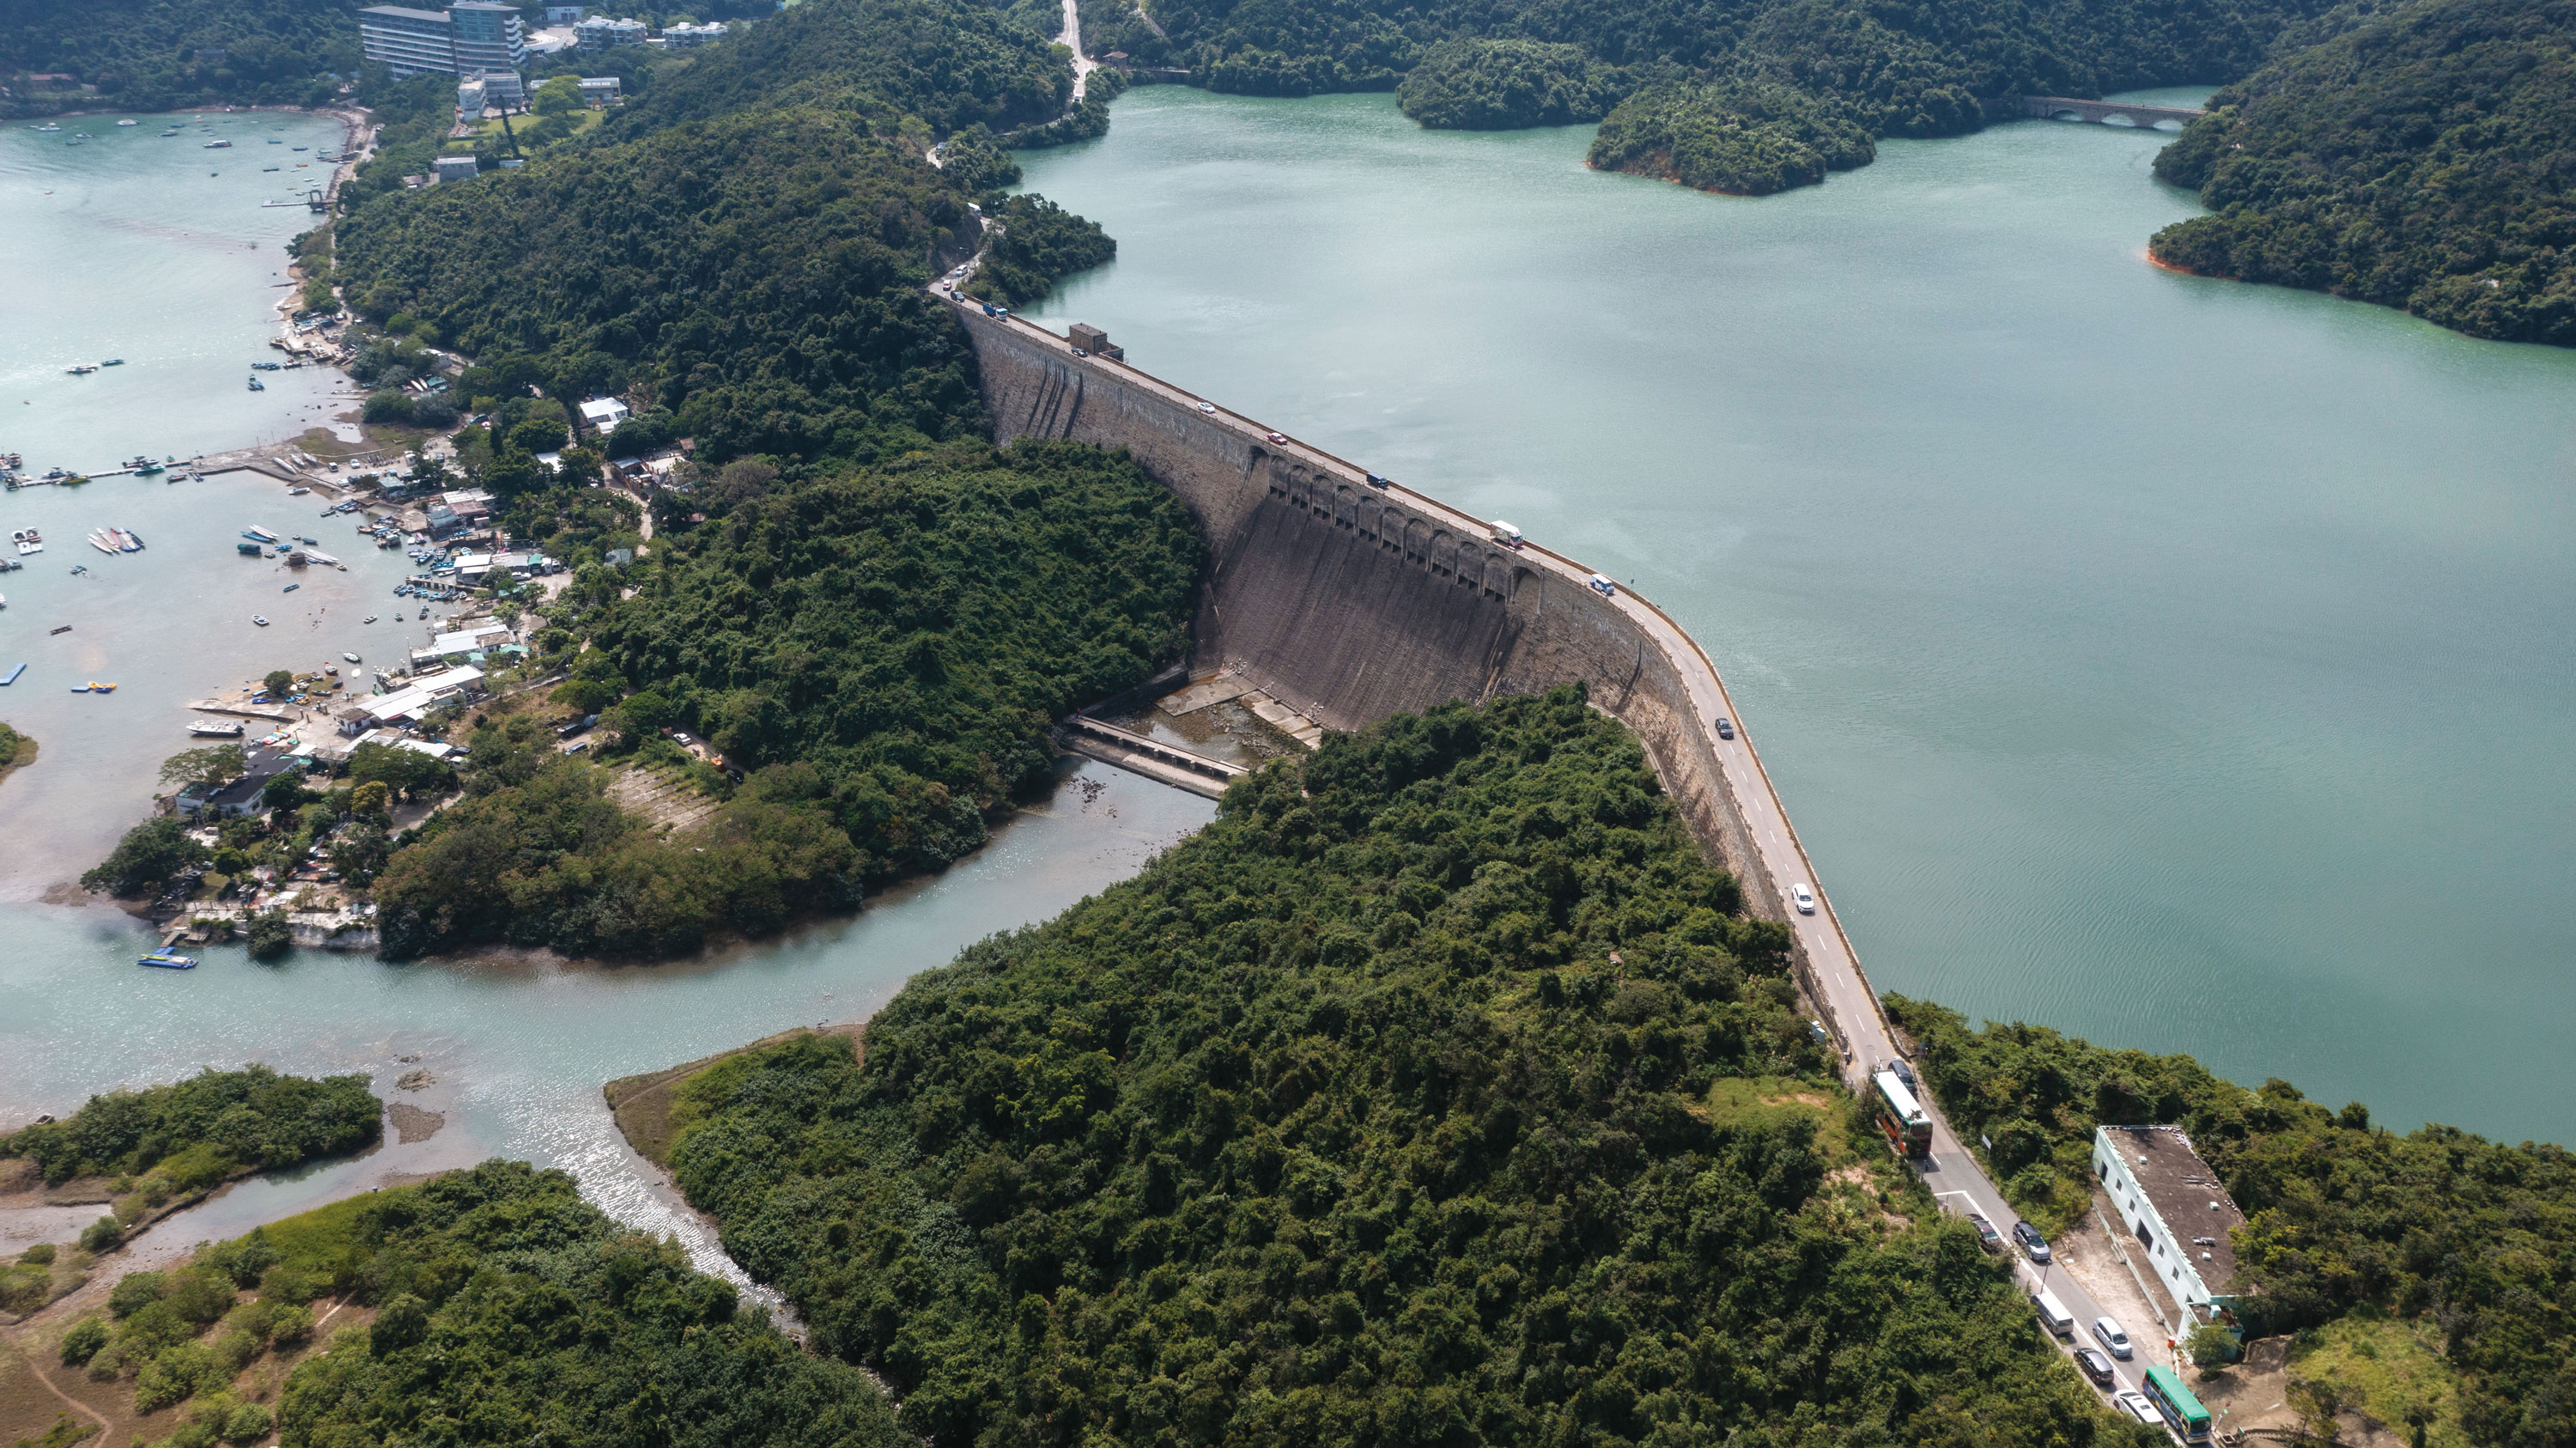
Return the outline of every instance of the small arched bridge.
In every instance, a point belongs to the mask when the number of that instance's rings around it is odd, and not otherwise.
[[[2169,107],[2057,97],[2025,96],[2020,99],[2026,117],[2178,131],[2191,120],[2206,113],[2198,109]]]

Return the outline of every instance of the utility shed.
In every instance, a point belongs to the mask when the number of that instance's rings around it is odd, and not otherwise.
[[[1103,329],[1086,323],[1073,323],[1068,329],[1068,338],[1072,345],[1093,355],[1114,360],[1123,359],[1123,349],[1112,345]]]
[[[2247,1221],[2180,1127],[2166,1126],[2097,1126],[2093,1165],[2119,1217],[2143,1249],[2140,1266],[2155,1275],[2171,1296],[2199,1321],[2237,1305],[2232,1283],[2237,1264],[2229,1232]]]

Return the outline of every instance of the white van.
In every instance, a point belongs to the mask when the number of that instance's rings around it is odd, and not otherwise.
[[[2131,1360],[2133,1353],[2131,1340],[2114,1318],[2107,1316],[2098,1317],[2092,1327],[2093,1334],[2114,1357],[2123,1360]]]
[[[2054,1335],[2062,1339],[2072,1338],[2076,1324],[2071,1314],[2052,1291],[2044,1289],[2031,1295],[2030,1299],[2041,1322]]]
[[[1524,539],[1521,530],[1509,522],[1502,520],[1493,520],[1489,525],[1492,542],[1514,549],[1522,547]]]

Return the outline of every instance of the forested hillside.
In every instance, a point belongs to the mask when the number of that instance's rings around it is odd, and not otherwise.
[[[2374,1126],[2359,1102],[2332,1111],[2277,1078],[2252,1091],[2219,1079],[2190,1057],[2106,1049],[2039,1026],[1990,1024],[1978,1032],[1940,1006],[1889,996],[1888,1009],[1920,1042],[1922,1073],[1962,1139],[1991,1138],[1990,1163],[2017,1206],[2044,1220],[2066,1220],[2088,1209],[2090,1140],[2096,1124],[2181,1124],[2249,1219],[2236,1236],[2240,1283],[2251,1290],[2240,1310],[2254,1336],[2299,1331],[2354,1312],[2422,1321],[2461,1381],[2456,1423],[2477,1444],[2540,1445],[2576,1442],[2576,1409],[2568,1364],[2576,1345],[2576,1291],[2563,1265],[2576,1256],[2576,1157],[2557,1145],[2505,1146],[2438,1124],[2402,1136]]]
[[[1072,71],[1042,33],[1001,8],[966,0],[808,0],[750,28],[744,36],[699,54],[616,118],[616,133],[630,136],[647,129],[757,109],[820,104],[849,113],[890,132],[911,116],[940,136],[979,123],[996,130],[1053,118],[1068,106]]]
[[[0,80],[11,92],[0,104],[0,116],[44,115],[68,108],[114,107],[150,110],[209,104],[319,105],[329,103],[339,84],[324,73],[355,77],[361,61],[356,14],[365,0],[12,0],[0,9]],[[97,88],[96,95],[29,86],[21,79],[29,74],[64,75]]]
[[[1792,1002],[1782,928],[1742,917],[1738,889],[1687,837],[1632,737],[1571,690],[1398,719],[1236,784],[1215,823],[1122,884],[1042,927],[989,941],[914,981],[868,1025],[863,1065],[840,1037],[814,1037],[727,1061],[686,1085],[674,1166],[692,1201],[718,1215],[735,1258],[788,1293],[824,1348],[867,1362],[897,1386],[907,1427],[949,1443],[2142,1443],[2095,1409],[1972,1235],[1866,1141]]]
[[[2576,346],[2576,0],[2434,0],[2386,12],[2354,32],[2291,55],[2218,93],[2210,116],[2193,124],[2156,162],[2161,178],[2197,189],[2215,214],[2169,226],[2152,241],[2157,259],[2204,274],[2318,289],[2404,309],[2470,335]]]
[[[968,217],[962,199],[937,173],[840,113],[809,107],[731,117],[658,131],[635,141],[553,154],[538,163],[459,186],[379,197],[337,224],[336,262],[343,291],[368,316],[405,320],[490,367],[525,367],[552,392],[626,393],[671,415],[715,457],[739,453],[877,455],[980,432],[983,420],[962,335],[923,292],[929,246]]]

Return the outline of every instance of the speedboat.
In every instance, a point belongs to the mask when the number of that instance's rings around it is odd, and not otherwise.
[[[264,385],[255,376],[248,380],[247,390],[254,392],[265,391]]]
[[[371,624],[377,620],[377,615],[371,614],[362,619],[362,624]],[[352,660],[355,661],[355,656],[351,655]]]
[[[116,124],[121,127],[130,127],[135,126],[139,123],[131,118],[119,120]]]
[[[123,365],[123,359],[119,358],[103,359],[100,365],[103,367],[110,367]]]
[[[84,375],[96,372],[98,367],[91,364],[76,364],[65,369],[66,373],[73,375]]]
[[[291,583],[285,586],[282,591],[290,593],[300,588],[300,584]]]
[[[166,951],[156,950],[139,958],[138,965],[153,967],[184,970],[196,968],[200,962],[195,958]]]
[[[252,622],[256,625],[262,627],[266,627],[270,625],[270,621],[261,615],[253,615]]]
[[[358,664],[362,663],[361,657],[354,652],[344,652],[343,659],[350,664]]]

